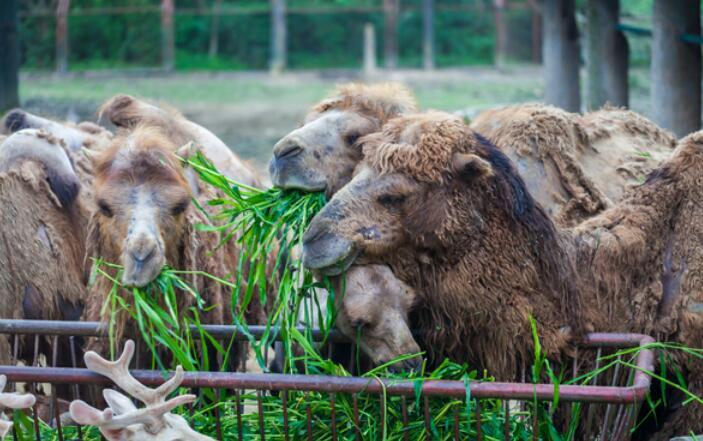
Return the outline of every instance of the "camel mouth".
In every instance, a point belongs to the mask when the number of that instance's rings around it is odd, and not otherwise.
[[[353,263],[359,255],[359,251],[352,242],[330,233],[323,233],[322,235],[313,238],[304,242],[303,247],[303,265],[308,269],[313,270],[322,275],[331,276],[336,276],[345,272]]]
[[[312,192],[325,191],[327,187],[327,178],[313,169],[307,168],[299,162],[300,155],[296,155],[291,157],[272,158],[269,164],[269,172],[272,184],[277,187],[285,189],[298,190],[305,192]]]
[[[164,258],[160,256],[151,256],[147,259],[142,260],[130,258],[126,259],[124,266],[124,270],[121,281],[123,286],[133,288],[143,288],[157,278],[165,264]]]

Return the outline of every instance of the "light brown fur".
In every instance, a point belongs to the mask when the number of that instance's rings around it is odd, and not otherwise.
[[[356,141],[361,137],[379,130],[389,119],[416,110],[415,101],[410,92],[403,86],[397,83],[361,84],[352,84],[338,86],[328,98],[315,105],[307,116],[302,126],[284,137],[274,146],[273,157],[269,165],[269,169],[274,185],[285,188],[294,188],[309,191],[325,191],[330,196],[350,180],[355,166],[362,158],[361,150]]]
[[[189,199],[191,192],[183,167],[175,156],[177,145],[157,128],[137,126],[132,130],[117,137],[112,146],[98,160],[96,167],[95,196],[99,206],[106,204],[111,208],[108,214],[98,209],[90,219],[88,239],[88,257],[101,257],[110,262],[124,263],[124,238],[128,236],[126,221],[116,213],[128,208],[130,201],[122,196],[142,185],[151,185],[164,207],[182,203],[184,196]],[[237,265],[238,251],[233,242],[219,246],[219,237],[215,234],[196,230],[195,224],[211,225],[211,221],[195,207],[189,205],[183,213],[170,213],[167,208],[160,212],[158,226],[163,242],[166,263],[177,269],[202,271],[227,280]],[[207,305],[216,307],[203,317],[203,322],[213,324],[231,324],[231,297],[229,289],[202,276],[188,276],[187,281],[202,295]],[[91,301],[87,306],[84,320],[107,320],[101,311],[109,292],[110,281],[100,277],[96,284],[90,288]],[[259,323],[265,318],[261,306],[254,300],[245,314],[248,323]],[[197,199],[202,206],[207,207],[206,201],[218,196],[218,192],[211,187],[198,184]],[[179,298],[179,311],[194,305],[193,296],[183,293]],[[118,334],[123,335],[128,318],[124,312],[118,319]],[[103,349],[98,341],[91,343],[91,350]],[[244,363],[247,354],[241,353],[237,363]]]
[[[703,268],[701,210],[698,203],[703,195],[703,132],[682,139],[672,158],[655,171],[644,184],[633,189],[622,202],[573,229],[558,229],[530,197],[510,162],[453,116],[396,118],[381,133],[365,139],[365,165],[313,220],[305,239],[304,262],[313,269],[333,273],[337,262],[351,262],[358,251],[363,253],[364,261],[389,263],[395,275],[415,289],[421,297],[417,316],[427,347],[439,357],[447,356],[485,368],[502,380],[517,380],[519,371],[531,362],[532,342],[528,317],[535,317],[546,356],[558,361],[569,355],[574,339],[587,330],[648,333],[659,339],[699,347],[703,337],[703,317],[689,307],[703,301],[700,286]],[[671,415],[659,436],[703,430],[702,407],[690,404]],[[691,391],[700,395],[703,390],[700,361],[679,353],[675,359],[686,375]],[[414,156],[416,167],[405,159]]]
[[[70,152],[62,141],[43,131],[30,129],[13,135],[0,144],[0,158],[2,149],[19,149],[47,151],[55,150],[56,158],[64,154],[64,164],[71,157],[75,169],[57,170],[53,164],[46,165],[40,156],[31,155],[6,157],[10,162],[0,161],[0,221],[6,226],[0,233],[0,264],[5,269],[0,275],[0,290],[3,294],[0,310],[0,317],[19,319],[78,320],[87,297],[83,267],[84,235],[90,204],[86,192],[78,191],[77,182],[86,170],[77,165],[89,162],[84,151]],[[9,346],[4,337],[0,339],[0,360],[9,361]],[[68,355],[60,350],[59,356]]]
[[[160,128],[176,145],[183,145],[191,141],[201,146],[205,155],[211,160],[221,173],[244,184],[260,188],[264,184],[261,177],[251,165],[244,162],[227,146],[218,138],[206,129],[184,117],[176,110],[162,104],[158,107],[145,101],[126,95],[116,95],[104,103],[98,111],[101,118],[106,118],[116,126],[127,129],[131,129],[139,125]]]
[[[609,207],[621,199],[627,189],[641,183],[649,172],[670,156],[677,141],[674,136],[636,113],[627,110],[608,107],[581,115],[543,104],[523,104],[482,112],[469,126],[487,138],[502,150],[514,163],[535,198],[560,225],[573,225]]]

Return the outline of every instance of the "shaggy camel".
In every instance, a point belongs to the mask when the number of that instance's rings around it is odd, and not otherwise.
[[[554,215],[559,225],[571,225],[604,209],[620,199],[625,188],[636,183],[670,153],[675,143],[673,136],[635,113],[619,109],[605,109],[584,115],[572,114],[550,106],[531,104],[484,112],[473,122],[472,127],[479,127],[514,160],[529,189],[548,212]],[[284,188],[295,188],[313,191],[326,190],[328,198],[351,179],[354,168],[363,156],[356,139],[378,131],[388,119],[413,110],[415,106],[411,93],[397,83],[374,85],[349,85],[340,87],[331,98],[315,106],[303,125],[284,137],[276,144],[270,166],[274,184]],[[342,332],[355,339],[360,333],[340,325]],[[381,354],[366,353],[377,361]]]
[[[90,160],[86,149],[71,153],[64,142],[43,130],[25,129],[11,135],[0,146],[0,222],[14,227],[3,229],[0,233],[0,265],[8,270],[0,272],[0,291],[3,297],[0,307],[0,317],[20,319],[79,320],[86,297],[84,263],[84,240],[90,208],[89,192],[82,191],[78,175],[89,175]],[[9,346],[4,337],[0,336],[0,360],[8,361]],[[68,357],[69,351],[60,350],[59,357]],[[30,355],[19,352],[24,359]]]
[[[580,335],[590,329],[606,332],[639,332],[698,348],[703,338],[703,317],[696,311],[703,298],[700,289],[703,228],[700,224],[703,163],[703,131],[683,138],[672,157],[629,193],[617,205],[571,229],[558,228],[530,194],[511,161],[500,150],[455,117],[438,112],[397,118],[386,125],[382,132],[362,139],[365,159],[352,181],[335,195],[312,222],[305,236],[303,262],[308,268],[328,274],[337,274],[362,255],[366,261],[388,263],[396,276],[418,292],[417,316],[426,344],[434,358],[448,356],[488,370],[501,380],[516,380],[521,370],[531,362],[533,347],[529,318],[536,319],[545,355],[554,360],[565,360]],[[703,430],[703,407],[689,404],[667,415],[657,438]],[[678,353],[673,355],[693,393],[703,394],[703,376],[699,360]]]
[[[512,160],[533,196],[560,226],[573,225],[609,207],[621,199],[627,189],[643,182],[647,174],[669,157],[676,143],[674,136],[638,114],[624,109],[606,108],[580,115],[542,104],[523,104],[482,112],[469,126],[499,148]]]
[[[362,153],[357,141],[362,136],[376,132],[391,118],[416,110],[415,100],[407,89],[396,83],[383,83],[373,85],[349,84],[338,87],[332,96],[315,105],[305,119],[303,126],[287,135],[275,145],[269,169],[273,184],[283,188],[292,188],[307,191],[326,191],[328,196],[332,195],[350,179],[356,165],[362,158]]]
[[[233,242],[219,245],[220,238],[214,234],[197,230],[195,224],[211,225],[211,219],[190,204],[193,195],[206,210],[211,210],[205,202],[219,196],[217,191],[194,180],[198,188],[191,188],[184,168],[174,153],[187,156],[192,152],[182,150],[176,153],[177,145],[158,128],[138,126],[117,136],[110,147],[96,161],[94,190],[97,209],[89,220],[87,243],[89,257],[98,257],[123,265],[122,284],[129,286],[144,286],[154,280],[166,264],[177,269],[202,271],[227,280],[232,268],[237,268],[238,250]],[[203,276],[188,277],[189,283],[200,293],[207,304],[217,306],[204,314],[203,323],[222,324],[231,323],[231,298],[229,289]],[[105,278],[100,278],[90,287],[91,301],[86,305],[85,320],[104,320],[101,310],[109,294],[111,282]],[[245,314],[248,323],[261,323],[265,318],[261,305],[254,299]],[[192,295],[179,296],[178,310],[183,311],[195,303]],[[129,317],[123,312],[117,319],[118,332],[121,336]],[[89,347],[95,350],[101,349],[104,342],[92,341]],[[244,363],[246,352],[233,359],[237,363]]]

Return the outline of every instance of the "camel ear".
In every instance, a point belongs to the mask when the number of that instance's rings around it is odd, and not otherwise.
[[[485,177],[489,177],[493,175],[493,170],[491,164],[484,159],[474,154],[464,153],[455,153],[452,159],[452,167],[456,174],[463,180],[468,182]]]
[[[182,146],[176,151],[176,155],[184,159],[187,159],[195,155],[199,152],[202,152],[202,147],[199,145],[191,141]]]

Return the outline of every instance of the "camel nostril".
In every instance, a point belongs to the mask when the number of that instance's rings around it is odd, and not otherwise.
[[[296,144],[290,144],[285,147],[278,151],[277,151],[275,155],[276,159],[290,158],[299,154],[303,151],[302,147]]]

